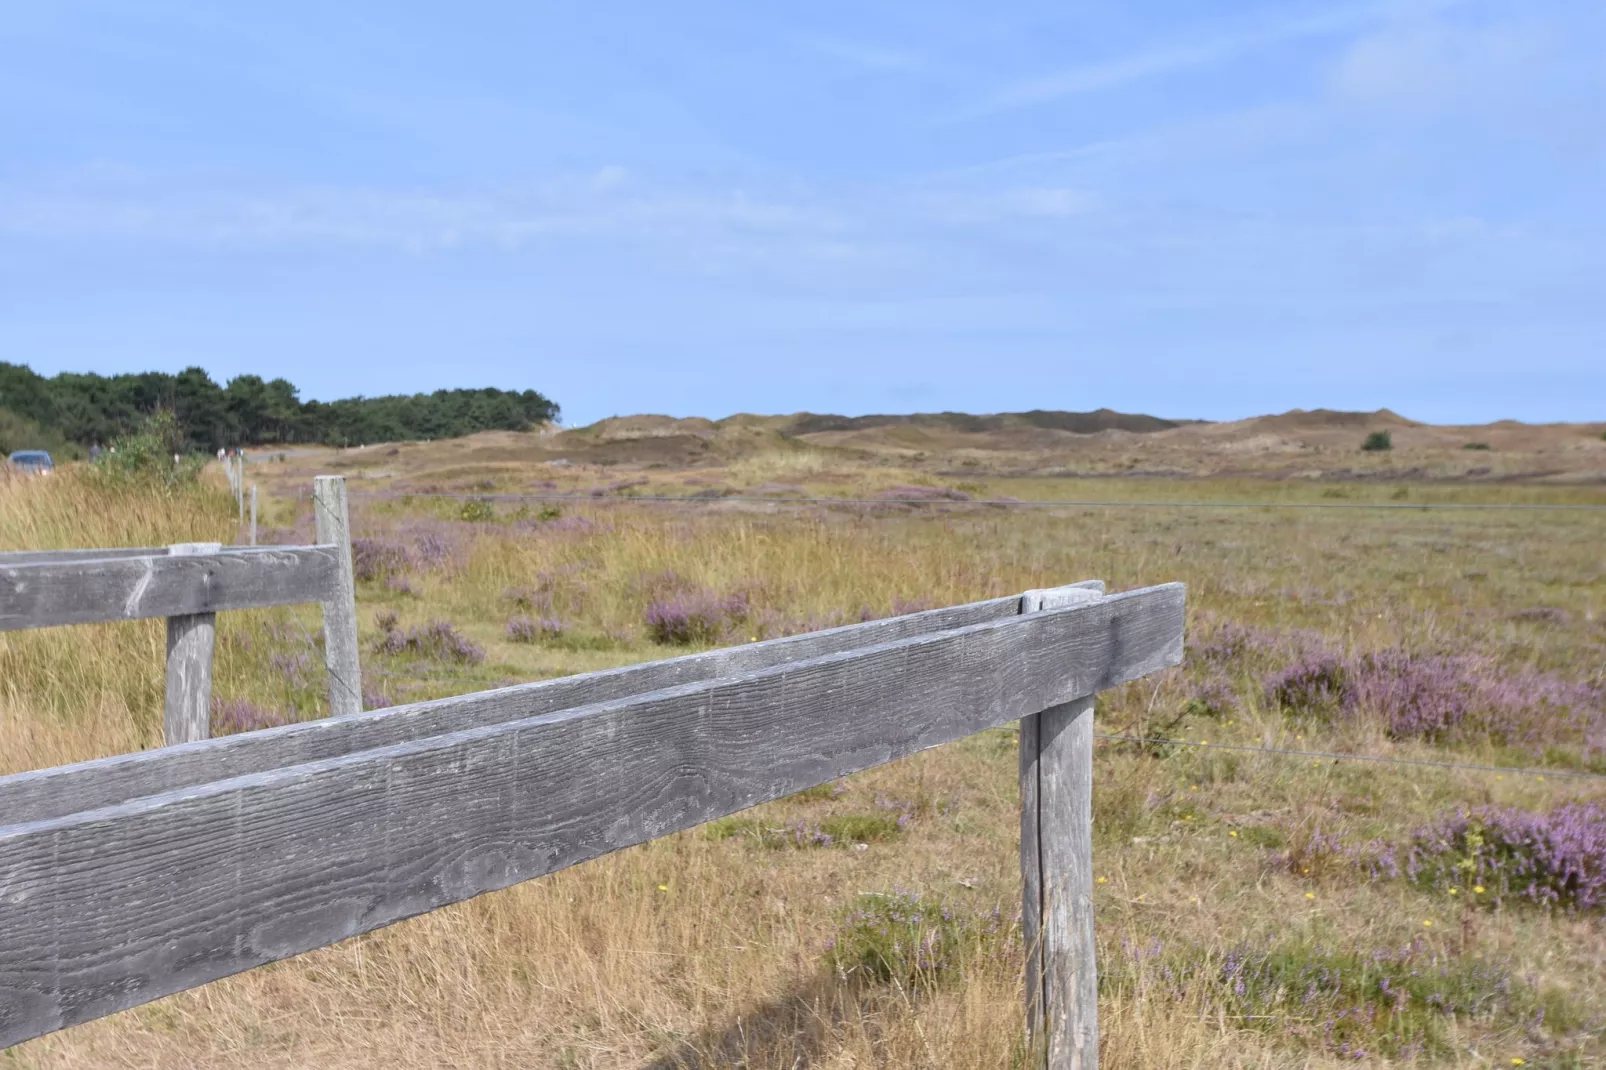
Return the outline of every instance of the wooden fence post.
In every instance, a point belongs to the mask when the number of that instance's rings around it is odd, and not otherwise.
[[[210,706],[216,613],[199,613],[168,617],[164,715],[164,746],[209,738]],[[191,543],[170,546],[168,552],[175,557],[218,553],[222,548],[220,543]]]
[[[322,544],[334,544],[337,549],[339,582],[334,596],[322,603],[325,641],[325,657],[329,680],[330,711],[333,716],[362,712],[362,697],[348,500],[345,479],[339,476],[317,476],[315,480],[313,497],[317,540]]]
[[[258,543],[258,490],[257,485],[252,483],[250,493],[250,512],[249,545],[255,547]]]
[[[1041,1066],[1051,1070],[1096,1070],[1098,1064],[1097,979],[1092,907],[1092,769],[1094,696],[1088,695],[1020,720],[1021,857],[1023,884],[1023,936],[1027,953],[1025,996],[1028,1034]],[[1100,598],[1097,588],[1029,592],[1021,597],[1022,614]]]

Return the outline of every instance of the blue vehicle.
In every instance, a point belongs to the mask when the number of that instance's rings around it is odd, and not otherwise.
[[[10,453],[8,460],[9,468],[15,473],[23,475],[48,475],[54,468],[53,460],[48,452],[39,450],[21,450]]]

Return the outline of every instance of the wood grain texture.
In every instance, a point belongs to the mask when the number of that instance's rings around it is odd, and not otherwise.
[[[317,476],[314,481],[314,515],[318,542],[335,547],[337,561],[336,582],[322,602],[330,715],[339,716],[362,712],[362,690],[348,498],[345,478],[340,476]]]
[[[173,616],[321,601],[335,583],[337,562],[333,547],[233,548],[205,556],[154,555],[82,558],[0,566],[0,631],[99,622]]]
[[[1038,1046],[1049,1070],[1097,1070],[1097,979],[1092,901],[1093,881],[1091,840],[1094,698],[1089,696],[1045,710],[1038,715],[1037,853],[1039,865],[1040,922],[1036,940],[1039,951],[1039,991],[1030,997],[1038,1004],[1041,1031]]]
[[[825,655],[1004,618],[1016,614],[1018,598],[1011,596],[648,663],[358,714],[343,718],[318,720],[222,738],[193,746],[131,754],[0,778],[0,820],[18,822],[42,819],[233,776],[279,768],[452,731],[754,671]]]
[[[1180,661],[1184,591],[1171,585],[768,668],[758,672],[461,731],[139,799],[108,808],[0,829],[0,1046],[109,1013],[661,836],[1069,701]]]
[[[1053,1012],[1057,1031],[1064,1032],[1065,1024],[1058,1008],[1050,1004],[1048,981],[1064,972],[1066,955],[1075,956],[1078,948],[1067,945],[1066,934],[1051,915],[1044,888],[1054,886],[1057,870],[1050,869],[1063,852],[1056,843],[1043,844],[1044,836],[1068,835],[1090,845],[1090,828],[1084,833],[1060,827],[1062,792],[1048,790],[1049,810],[1043,810],[1044,736],[1045,720],[1050,742],[1047,775],[1053,780],[1055,759],[1064,755],[1051,742],[1062,729],[1053,710],[1023,718],[1020,724],[1019,759],[1023,942],[1026,949],[1025,976],[1025,1007],[1027,1030],[1037,1056],[1045,1061],[1057,1046],[1047,1018]],[[1103,594],[1104,584],[1099,580],[1057,588],[1024,592],[1020,601],[1020,613],[1033,613],[1095,599]],[[1047,1061],[1046,1065],[1057,1070],[1064,1064]],[[1087,789],[1091,792],[1091,768],[1089,764]],[[1087,937],[1091,940],[1091,916],[1089,912]]]
[[[67,563],[109,558],[141,557],[166,555],[167,547],[143,548],[77,549],[28,551],[14,551],[0,552],[0,570],[14,565],[53,563]]]
[[[169,746],[207,738],[209,734],[216,615],[212,612],[167,617],[164,723],[164,743]],[[217,554],[221,549],[220,543],[188,543],[168,547],[168,554],[175,557]]]

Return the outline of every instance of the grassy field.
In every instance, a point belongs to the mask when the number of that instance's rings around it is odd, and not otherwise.
[[[962,480],[809,450],[747,456],[717,468],[455,464],[314,454],[258,465],[275,539],[310,542],[310,472],[336,461],[353,476],[366,685],[372,703],[396,703],[627,663],[1097,576],[1118,589],[1180,579],[1189,583],[1189,658],[1182,668],[1106,695],[1096,714],[1102,733],[1547,768],[1552,775],[1511,775],[1104,741],[1096,761],[1095,838],[1103,1064],[1115,1068],[1281,1068],[1361,1065],[1586,1067],[1606,1064],[1606,782],[1555,774],[1606,771],[1606,522],[1600,514],[1158,508],[1008,509],[962,504],[955,496],[1109,500],[1606,501],[1598,488],[1025,478],[968,472]],[[1021,1030],[1015,740],[999,730],[321,951],[11,1049],[0,1066],[1006,1067],[1027,1062]],[[160,732],[162,630],[153,623],[0,635],[0,774],[156,745]],[[0,549],[233,539],[232,504],[213,487],[157,492],[101,486],[69,471],[54,480],[0,485]],[[214,730],[231,731],[322,715],[316,610],[234,614],[221,619]],[[933,497],[935,506],[637,502],[630,493],[715,489],[783,498],[818,492]],[[562,504],[425,497],[430,488],[479,494],[535,488],[598,495]]]

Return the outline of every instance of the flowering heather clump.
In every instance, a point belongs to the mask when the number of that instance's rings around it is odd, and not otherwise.
[[[434,621],[413,629],[403,630],[395,626],[393,620],[390,627],[381,626],[384,633],[375,647],[377,653],[393,655],[411,655],[468,664],[477,664],[484,660],[484,650],[462,635],[447,621]]]
[[[1321,655],[1291,665],[1271,675],[1264,686],[1268,701],[1277,706],[1301,714],[1328,712],[1345,704],[1352,694],[1348,687],[1347,667],[1341,659],[1331,655]]]
[[[728,627],[746,621],[751,608],[746,594],[741,592],[721,597],[708,591],[654,602],[648,607],[645,620],[649,633],[658,644],[685,645],[702,642],[711,642],[722,636]]]
[[[1571,910],[1598,910],[1606,907],[1606,803],[1569,803],[1543,814],[1514,808],[1481,807],[1455,814],[1414,833],[1407,857],[1406,873],[1414,882],[1440,890],[1456,889],[1472,903],[1513,899]]]
[[[376,536],[355,537],[352,541],[352,559],[355,578],[360,581],[369,581],[399,575],[413,564],[413,556],[405,545],[394,540]]]
[[[401,534],[412,542],[411,557],[419,567],[435,571],[454,571],[466,556],[466,538],[474,529],[471,525],[434,521],[415,521],[403,529]]]
[[[524,615],[520,615],[509,619],[506,625],[506,635],[509,640],[516,643],[533,643],[545,639],[555,639],[561,636],[563,629],[562,622],[554,618],[535,619]]]
[[[1606,698],[1597,687],[1570,684],[1554,676],[1532,670],[1509,670],[1484,656],[1427,654],[1390,649],[1346,656],[1325,652],[1310,655],[1268,676],[1263,684],[1267,702],[1294,713],[1349,717],[1366,714],[1379,717],[1394,738],[1457,739],[1490,739],[1506,744],[1538,748],[1571,735],[1589,745],[1606,724]]]
[[[1122,956],[1106,956],[1099,980],[1104,990],[1131,990],[1143,998],[1203,1002],[1205,1014],[1284,1031],[1287,1038],[1357,1062],[1378,1055],[1408,1059],[1427,1054],[1447,1054],[1454,1049],[1454,1025],[1476,1021],[1504,1028],[1525,1027],[1531,1036],[1544,1027],[1568,1029],[1566,1006],[1545,1000],[1499,966],[1482,960],[1459,958],[1419,938],[1406,946],[1360,950],[1334,950],[1304,943],[1235,948],[1221,955],[1193,947],[1171,955],[1158,940],[1144,947],[1127,941]]]
[[[1190,716],[1199,716],[1219,718],[1235,710],[1238,704],[1238,698],[1229,682],[1221,675],[1211,675],[1203,681],[1184,705],[1183,712]]]
[[[305,649],[290,651],[278,651],[269,655],[269,663],[273,670],[291,689],[300,689],[309,685],[310,681],[308,674],[312,667],[312,654]]]
[[[1202,664],[1224,668],[1234,667],[1246,659],[1253,657],[1281,653],[1288,644],[1265,632],[1205,613],[1197,627],[1189,631],[1186,647],[1187,661],[1191,664]]]
[[[906,987],[930,987],[958,977],[966,962],[982,957],[1010,957],[1019,953],[1015,943],[1016,926],[996,907],[988,913],[968,913],[915,893],[896,889],[890,894],[861,894],[842,917],[837,935],[827,946],[827,963],[841,978],[897,983]]]
[[[213,736],[229,735],[289,724],[289,718],[280,711],[260,706],[245,698],[221,699],[214,697],[211,704],[211,723]]]

